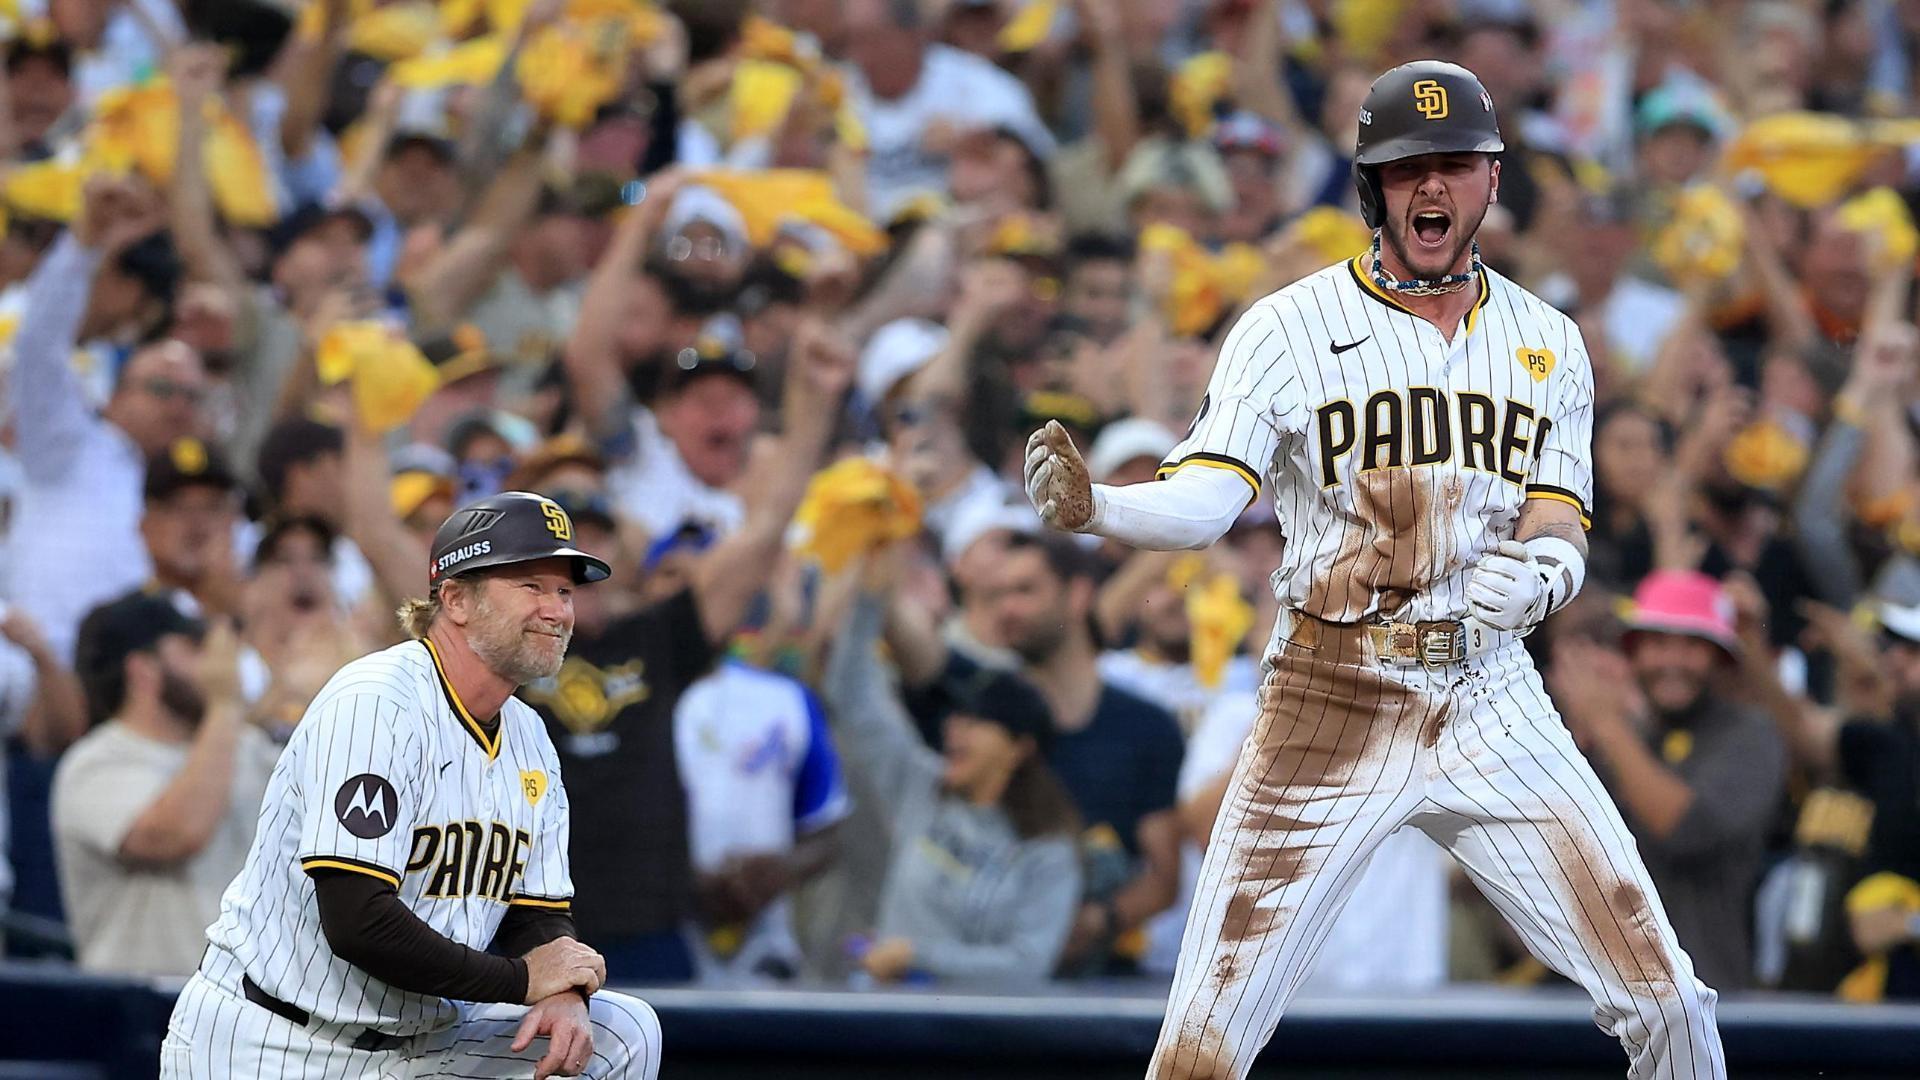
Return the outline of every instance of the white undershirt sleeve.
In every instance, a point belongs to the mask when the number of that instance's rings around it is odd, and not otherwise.
[[[1224,535],[1257,492],[1250,492],[1246,480],[1235,471],[1211,468],[1183,468],[1158,481],[1123,486],[1093,485],[1093,513],[1085,530],[1134,547],[1151,550],[1201,549],[1208,546]]]

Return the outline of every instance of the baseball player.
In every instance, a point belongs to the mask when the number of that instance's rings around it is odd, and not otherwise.
[[[1585,572],[1592,396],[1590,361],[1573,322],[1480,263],[1473,235],[1498,192],[1502,143],[1490,95],[1469,70],[1429,60],[1394,68],[1375,81],[1360,112],[1355,175],[1373,249],[1257,301],[1230,331],[1193,426],[1150,485],[1095,487],[1067,435],[1053,424],[1030,439],[1025,471],[1030,498],[1048,523],[1152,549],[1203,548],[1225,532],[1266,480],[1288,539],[1272,582],[1283,607],[1268,648],[1258,714],[1211,837],[1150,1075],[1154,1079],[1244,1077],[1322,948],[1335,917],[1379,842],[1403,824],[1419,828],[1448,850],[1539,959],[1589,991],[1597,1023],[1623,1042],[1633,1078],[1723,1078],[1714,993],[1693,975],[1622,820],[1556,715],[1519,639],[1578,592]]]
[[[272,773],[247,865],[226,892],[202,962],[178,999],[161,1052],[163,1078],[379,1078],[581,1076],[653,1080],[661,1057],[660,1025],[646,1003],[599,989],[605,973],[600,956],[573,937],[568,860],[569,806],[554,749],[537,714],[511,695],[519,685],[557,673],[572,631],[572,590],[609,575],[606,563],[572,546],[573,523],[559,505],[537,495],[510,491],[474,503],[450,516],[433,538],[427,599],[410,601],[399,613],[411,640],[346,664],[315,697]]]

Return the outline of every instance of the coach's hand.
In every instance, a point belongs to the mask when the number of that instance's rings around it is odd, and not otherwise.
[[[578,994],[569,989],[534,1003],[523,1019],[510,1049],[515,1053],[523,1052],[537,1036],[545,1036],[548,1040],[547,1052],[535,1064],[534,1080],[544,1080],[552,1076],[577,1076],[585,1067],[593,1052],[591,1020],[587,1005]]]
[[[1474,614],[1488,625],[1500,630],[1517,631],[1538,622],[1545,605],[1547,576],[1524,545],[1517,541],[1502,541],[1495,550],[1484,557],[1474,569],[1466,589],[1466,598]]]
[[[598,990],[605,980],[606,972],[604,960],[596,951],[572,938],[560,938],[538,946],[526,955],[528,986],[525,1003],[531,1005],[579,987],[590,995]]]
[[[1024,469],[1026,489],[1032,504],[1043,521],[1051,527],[1071,531],[1081,531],[1090,523],[1093,509],[1091,483],[1087,467],[1070,437],[1058,421],[1051,421],[1031,435],[1027,447]]]

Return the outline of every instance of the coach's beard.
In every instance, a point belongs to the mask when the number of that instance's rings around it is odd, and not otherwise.
[[[468,643],[475,653],[496,675],[516,685],[523,685],[556,676],[562,664],[571,636],[571,631],[534,622],[508,622],[504,615],[482,600],[467,631]]]

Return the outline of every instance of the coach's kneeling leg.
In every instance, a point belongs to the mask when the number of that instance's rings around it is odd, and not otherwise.
[[[592,997],[589,1008],[593,1029],[594,1054],[584,1074],[597,1080],[656,1080],[662,1055],[662,1032],[656,1013],[647,1003],[637,998],[611,991],[601,991]]]

